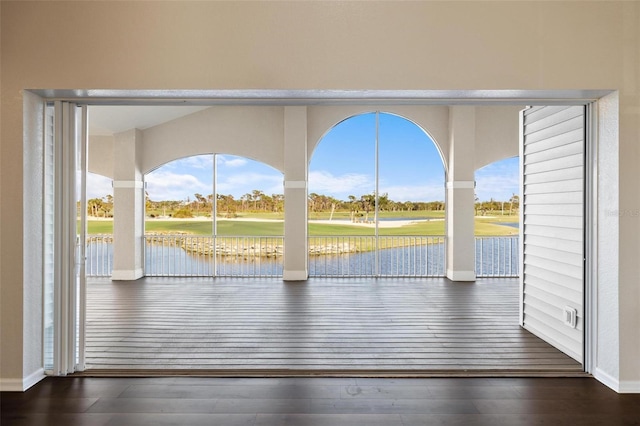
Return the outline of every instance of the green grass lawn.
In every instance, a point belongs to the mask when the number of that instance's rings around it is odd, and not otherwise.
[[[88,234],[113,234],[113,221],[109,220],[109,221],[88,220],[87,222]],[[78,220],[78,233],[80,229],[80,223]]]
[[[271,236],[284,235],[283,222],[218,221],[218,235],[257,236]],[[211,221],[176,220],[172,221],[148,220],[146,224],[146,232],[185,232],[196,235],[212,235],[212,229]],[[499,222],[518,222],[518,216],[501,216],[490,218],[475,218],[475,234],[479,236],[494,235],[518,235],[518,229],[513,227],[500,225]],[[444,235],[444,220],[418,223],[397,228],[380,228],[379,235]],[[347,225],[310,223],[308,228],[310,236],[326,235],[327,236],[374,235],[374,229]],[[88,234],[109,234],[113,232],[113,221],[94,221],[88,220]]]

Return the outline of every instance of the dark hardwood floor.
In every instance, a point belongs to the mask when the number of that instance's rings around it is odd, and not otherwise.
[[[591,378],[440,378],[414,379],[350,378],[203,378],[189,377],[121,378],[54,377],[46,379],[24,393],[1,393],[0,398],[1,426],[53,425],[57,426],[216,425],[377,426],[472,425],[510,426],[531,425],[574,426],[607,425],[640,425],[640,395],[618,394]]]
[[[308,374],[403,375],[498,374],[557,375],[562,376],[583,374],[581,365],[518,325],[518,281],[513,279],[480,279],[474,283],[453,282],[442,279],[311,279],[306,282],[288,283],[273,279],[211,279],[147,278],[132,282],[91,281],[88,286],[87,343],[87,364],[89,375],[110,375],[133,371],[179,371],[220,375]]]

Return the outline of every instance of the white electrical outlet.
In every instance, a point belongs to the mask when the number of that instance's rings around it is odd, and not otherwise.
[[[565,306],[563,311],[564,317],[564,324],[570,327],[575,329],[577,325],[577,310],[574,308],[569,306]]]

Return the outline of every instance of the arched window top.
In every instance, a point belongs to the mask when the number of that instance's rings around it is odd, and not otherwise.
[[[381,195],[386,194],[390,200],[401,202],[406,201],[444,201],[444,168],[441,153],[431,138],[425,131],[410,120],[395,114],[380,113],[377,119],[375,112],[356,115],[339,122],[327,132],[315,148],[309,168],[309,193],[321,193],[345,201],[350,195],[359,196],[377,191]],[[379,143],[376,147],[376,138]]]
[[[145,175],[145,179],[149,196],[154,199],[162,199],[183,200],[187,197],[192,199],[195,193],[204,194],[209,194],[213,193],[214,157],[216,162],[216,171],[217,175],[216,190],[217,194],[228,194],[238,198],[257,189],[274,193],[281,193],[283,182],[282,173],[269,165],[246,157],[227,154],[204,154],[180,158],[163,164]]]
[[[448,131],[448,109],[439,109],[430,115],[426,114],[420,115],[426,111],[414,111],[410,109],[399,111],[390,108],[381,111],[371,110],[355,110],[351,113],[346,113],[340,114],[342,111],[338,109],[327,112],[327,115],[317,120],[317,123],[326,123],[319,133],[317,128],[308,135],[313,139],[318,139],[311,141],[310,150],[310,159],[314,154],[319,144],[324,140],[326,136],[345,123],[350,123],[352,119],[357,121],[359,117],[374,115],[378,113],[383,119],[394,120],[398,123],[402,122],[407,127],[411,127],[417,133],[422,133],[424,136],[424,140],[429,142],[435,149],[446,172],[447,167],[446,156],[446,145],[443,145],[427,128],[425,122],[433,122],[433,126],[438,130],[437,132],[442,139]],[[439,108],[431,106],[430,108]]]

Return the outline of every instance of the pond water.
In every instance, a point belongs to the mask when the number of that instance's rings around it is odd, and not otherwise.
[[[496,224],[498,225],[507,226],[515,228],[519,228],[519,223],[517,222],[497,222]]]
[[[444,219],[440,219],[431,217],[390,217],[386,218],[380,218],[377,220],[382,221],[390,222],[395,221],[425,221],[438,220],[442,220]]]
[[[380,250],[377,259],[375,251],[315,256],[309,256],[309,276],[418,276],[445,276],[445,246],[441,243],[385,249]],[[176,246],[163,247],[161,251],[147,246],[145,254],[145,275],[150,276],[214,276],[214,270],[217,276],[254,276],[277,277],[282,276],[283,266],[282,256],[274,257],[241,257],[217,256],[214,263],[213,256],[191,254]],[[481,276],[518,276],[519,256],[518,250],[519,246],[517,237],[487,237],[476,240],[476,275]],[[92,242],[88,244],[86,270],[88,276],[109,276],[113,262],[113,251],[111,243],[99,243]]]

